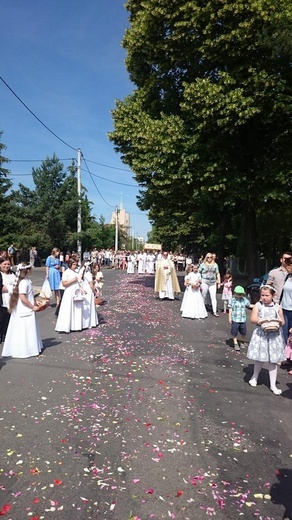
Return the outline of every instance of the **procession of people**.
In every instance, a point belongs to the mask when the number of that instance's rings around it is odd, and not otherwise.
[[[222,288],[223,313],[228,315],[228,320],[231,326],[230,334],[235,352],[246,346],[247,322],[246,307],[252,310],[250,321],[256,325],[247,352],[247,357],[255,362],[254,373],[249,384],[255,387],[263,363],[267,362],[269,367],[271,390],[276,395],[280,395],[281,391],[276,385],[277,364],[287,365],[290,369],[288,373],[292,376],[292,256],[290,252],[283,253],[280,260],[281,266],[270,271],[268,281],[261,287],[259,302],[253,306],[246,297],[245,289],[239,285],[232,289],[233,282],[231,274],[228,269],[224,275],[222,284],[215,253],[208,253],[196,262],[189,255],[184,257],[184,273],[181,286],[178,277],[182,271],[181,264],[183,255],[176,255],[169,251],[124,251],[113,254],[109,249],[102,252],[84,250],[83,259],[74,251],[64,255],[58,248],[53,248],[45,263],[45,279],[50,295],[45,297],[49,300],[54,295],[56,320],[55,330],[60,333],[69,333],[97,327],[99,323],[97,311],[102,299],[102,288],[104,280],[101,265],[105,268],[115,267],[126,271],[127,275],[154,275],[154,292],[159,301],[181,299],[180,309],[181,317],[185,319],[198,320],[206,319],[210,313],[218,319],[217,294]],[[22,262],[13,268],[10,247],[8,253],[0,258],[1,312],[0,317],[0,338],[3,345],[2,357],[26,358],[39,355],[43,348],[37,321],[36,314],[45,308],[34,293],[30,276],[34,262]],[[267,321],[270,327],[263,328]]]

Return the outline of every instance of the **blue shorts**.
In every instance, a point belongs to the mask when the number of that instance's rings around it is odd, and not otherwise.
[[[242,336],[245,336],[247,332],[246,322],[236,322],[232,321],[231,326],[231,336],[234,338],[236,338],[239,332]]]

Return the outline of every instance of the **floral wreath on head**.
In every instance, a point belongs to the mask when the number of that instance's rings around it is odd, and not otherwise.
[[[17,284],[19,279],[20,273],[23,270],[27,270],[32,268],[30,267],[32,267],[30,263],[25,265],[22,263],[21,263],[17,265],[17,267],[15,275],[15,279],[13,284],[13,288],[15,288]]]

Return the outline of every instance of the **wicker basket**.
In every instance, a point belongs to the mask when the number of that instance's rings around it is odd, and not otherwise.
[[[43,300],[37,300],[37,304],[38,308],[36,312],[40,312],[44,310],[48,307],[49,303],[49,300],[45,300],[47,299]]]
[[[280,326],[280,324],[278,320],[274,319],[267,319],[262,322],[261,323],[261,328],[265,331],[270,332],[274,332],[279,330]]]

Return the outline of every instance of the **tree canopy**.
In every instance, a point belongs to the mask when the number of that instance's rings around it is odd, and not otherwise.
[[[163,243],[203,249],[212,248],[223,254],[238,253],[246,259],[248,272],[253,273],[257,266],[256,257],[259,252],[270,256],[291,245],[291,155],[291,64],[292,52],[291,23],[292,13],[290,0],[256,0],[178,0],[174,3],[167,0],[128,0],[126,7],[129,12],[130,27],[125,33],[123,44],[127,52],[126,64],[131,79],[137,88],[124,101],[118,100],[113,111],[114,129],[109,135],[123,161],[130,166],[141,188],[138,204],[141,209],[148,210],[157,236]],[[284,205],[288,214],[285,222],[277,210]]]

